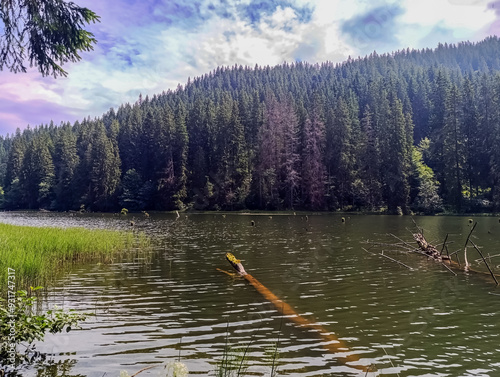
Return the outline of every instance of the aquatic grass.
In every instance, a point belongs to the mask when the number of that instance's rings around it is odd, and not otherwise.
[[[130,232],[96,229],[72,228],[35,227],[0,224],[0,292],[6,289],[8,268],[15,270],[16,287],[42,284],[43,285],[57,274],[65,270],[74,263],[80,262],[99,261],[108,263],[121,254],[130,251],[148,247],[148,240],[143,234]]]
[[[216,365],[215,374],[218,377],[239,377],[245,375],[249,367],[249,361],[247,357],[247,353],[248,349],[239,348],[226,345],[224,348],[222,357],[221,358]]]

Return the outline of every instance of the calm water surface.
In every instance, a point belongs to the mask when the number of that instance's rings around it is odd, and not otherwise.
[[[147,219],[136,215],[134,231],[140,230],[153,237],[154,251],[149,258],[132,258],[111,264],[79,265],[49,289],[46,303],[93,313],[80,330],[49,337],[38,349],[48,353],[54,365],[44,369],[26,371],[25,376],[118,376],[122,369],[132,374],[146,367],[180,359],[188,365],[191,375],[212,375],[227,341],[236,348],[249,347],[250,368],[247,375],[264,376],[270,373],[268,350],[279,340],[279,375],[298,376],[366,376],[361,372],[341,362],[341,354],[330,354],[322,347],[325,341],[315,332],[298,326],[283,317],[244,279],[227,276],[215,269],[232,269],[223,257],[228,250],[241,259],[247,271],[304,317],[319,324],[345,342],[363,365],[374,364],[379,371],[367,376],[500,376],[500,293],[490,277],[459,272],[456,277],[442,266],[419,255],[408,255],[385,248],[385,253],[414,268],[410,270],[387,259],[364,251],[362,241],[398,242],[387,233],[409,241],[414,226],[410,217],[384,216],[349,216],[344,224],[340,215],[290,215],[188,214],[176,219],[176,214],[153,214]],[[101,214],[79,215],[17,212],[0,214],[0,221],[25,225],[130,229],[131,214],[126,218]],[[418,217],[417,221],[425,230],[428,240],[439,244],[449,232],[450,251],[462,248],[470,228],[468,217]],[[497,217],[479,217],[474,240],[486,254],[500,254],[500,224]],[[140,374],[157,376],[160,368],[153,368]],[[480,257],[469,249],[469,261]],[[491,260],[500,272],[499,257]],[[369,250],[380,253],[381,247]]]

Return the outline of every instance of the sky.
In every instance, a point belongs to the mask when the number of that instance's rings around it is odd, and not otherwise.
[[[500,35],[500,1],[482,0],[402,0],[398,1],[362,0],[110,0],[103,1],[84,0],[72,0],[77,4],[91,9],[100,16],[100,22],[86,27],[99,40],[93,51],[82,53],[82,60],[62,66],[68,73],[68,77],[42,77],[35,67],[25,73],[14,74],[5,70],[0,72],[0,135],[12,134],[18,128],[22,129],[50,123],[72,122],[88,117],[98,117],[111,108],[116,108],[125,103],[134,103],[140,94],[152,96],[186,83],[189,77],[193,78],[209,72],[220,66],[246,65],[251,67],[301,61],[313,63],[326,61],[341,62],[350,57],[364,56],[374,51],[380,54],[406,48],[434,48],[441,42],[479,41],[490,35]]]

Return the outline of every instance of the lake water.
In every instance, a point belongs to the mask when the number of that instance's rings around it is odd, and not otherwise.
[[[109,214],[16,213],[0,213],[0,221],[17,224],[43,226],[77,226],[131,230],[130,221],[135,220],[133,231],[142,231],[151,236],[154,250],[148,258],[136,257],[109,264],[79,265],[49,288],[46,303],[92,313],[81,329],[49,337],[37,349],[48,353],[53,366],[24,372],[29,376],[119,376],[120,370],[127,370],[131,375],[142,368],[180,359],[188,366],[191,375],[212,375],[227,343],[235,348],[248,349],[249,364],[248,375],[269,376],[269,350],[279,341],[279,375],[298,376],[365,376],[364,372],[344,363],[341,354],[328,352],[321,334],[295,324],[283,316],[246,280],[221,273],[216,268],[232,271],[224,253],[231,252],[241,259],[245,269],[282,300],[289,304],[303,317],[322,326],[349,346],[349,353],[359,355],[359,364],[376,366],[378,373],[370,372],[367,376],[500,376],[500,294],[491,277],[457,271],[456,276],[439,264],[420,255],[399,253],[386,246],[384,253],[410,266],[411,270],[387,259],[363,250],[363,241],[399,242],[388,233],[413,243],[410,231],[415,229],[411,217],[322,214],[318,215],[269,214],[180,214],[152,214],[148,219],[136,214],[120,217]],[[462,248],[471,227],[467,217],[441,217],[415,217],[429,240],[439,244],[449,233],[450,252]],[[477,217],[478,224],[474,232],[474,242],[492,256],[500,253],[500,222],[496,217]],[[160,368],[156,367],[139,374],[158,376]],[[469,262],[480,257],[473,249],[468,252]],[[500,272],[499,257],[490,260]],[[381,252],[381,247],[371,247],[370,252]]]

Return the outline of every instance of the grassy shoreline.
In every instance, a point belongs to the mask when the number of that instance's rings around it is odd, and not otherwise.
[[[0,223],[0,292],[7,288],[8,268],[15,270],[15,279],[17,288],[33,285],[45,284],[58,273],[66,269],[73,264],[79,262],[86,262],[94,260],[105,262],[110,262],[117,254],[131,250],[137,247],[143,247],[148,244],[147,239],[143,236],[128,232],[108,230],[93,230],[82,228],[66,228],[44,227],[20,226]]]

